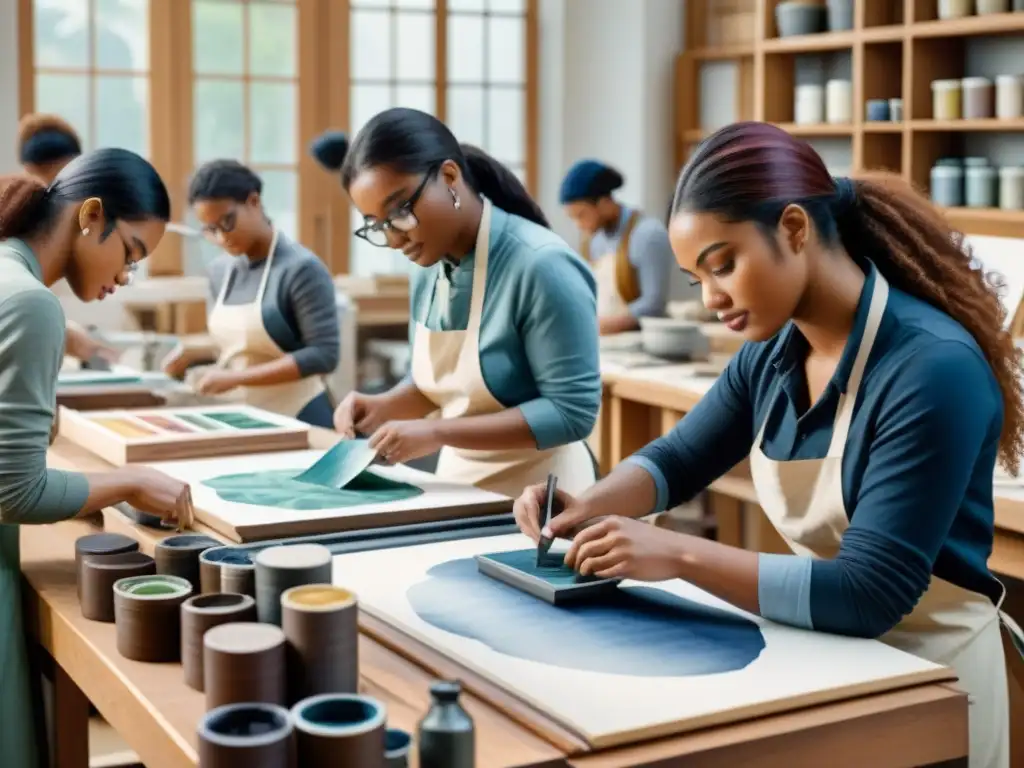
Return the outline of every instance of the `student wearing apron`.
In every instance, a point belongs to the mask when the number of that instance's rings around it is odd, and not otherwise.
[[[190,525],[192,509],[189,486],[152,468],[131,464],[96,473],[66,471],[47,465],[51,429],[55,420],[57,380],[64,354],[65,316],[60,302],[49,287],[64,278],[77,298],[91,303],[109,297],[162,241],[171,207],[168,191],[152,165],[134,153],[116,148],[85,153],[66,166],[47,187],[30,176],[0,176],[0,359],[0,749],[0,764],[5,768],[32,768],[45,763],[41,712],[36,713],[22,617],[19,528],[24,525],[45,525],[94,513],[125,501],[149,514]]]
[[[221,160],[209,162],[197,171],[189,189],[189,202],[205,233],[227,251],[210,266],[212,304],[206,324],[217,351],[217,364],[200,376],[197,389],[202,394],[226,394],[244,403],[322,427],[331,427],[333,410],[324,380],[339,365],[340,336],[333,281],[325,266],[316,256],[280,232],[267,218],[261,203],[262,182],[250,169],[234,161]],[[182,346],[165,363],[165,370],[178,376],[198,359]]]
[[[671,278],[675,264],[666,228],[662,222],[617,202],[611,194],[623,185],[624,179],[618,171],[594,160],[581,160],[570,169],[563,180],[559,200],[582,234],[580,251],[585,261],[591,264],[597,284],[599,327],[602,335],[638,330],[640,317],[664,317],[669,298]]]
[[[710,391],[671,433],[645,447],[579,498],[563,498],[566,508],[550,526],[554,535],[575,536],[565,560],[585,573],[649,580],[682,578],[751,613],[805,629],[872,638],[954,669],[969,698],[971,768],[1009,768],[1011,735],[1024,736],[1022,632],[1001,609],[1006,589],[986,566],[994,538],[993,477],[997,460],[1016,473],[1024,444],[1024,421],[1015,348],[1002,327],[1005,314],[997,294],[929,202],[900,181],[833,179],[813,149],[771,125],[743,122],[720,130],[699,146],[677,182],[670,233],[677,262],[702,286],[705,304],[747,341]],[[631,520],[691,498],[748,455],[759,504],[794,554],[759,554]],[[530,488],[516,501],[515,513],[523,531],[537,538],[538,488]],[[609,516],[581,529],[585,520]]]
[[[351,394],[335,413],[336,428],[347,437],[365,433],[386,462],[404,462],[441,451],[436,472],[441,478],[516,496],[528,485],[557,474],[559,486],[580,492],[596,481],[595,464],[585,441],[593,427],[601,397],[594,281],[585,263],[549,229],[541,211],[511,172],[477,148],[461,146],[443,123],[428,114],[410,109],[392,109],[376,115],[354,138],[342,169],[342,184],[365,219],[356,233],[376,246],[400,249],[412,263],[410,329],[412,369],[402,384],[382,395]]]

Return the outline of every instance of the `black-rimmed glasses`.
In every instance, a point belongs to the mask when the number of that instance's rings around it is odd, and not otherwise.
[[[387,231],[392,230],[404,233],[410,232],[420,224],[413,210],[429,181],[434,177],[435,168],[427,172],[414,192],[407,200],[385,219],[368,222],[356,230],[355,234],[376,247],[389,247]]]

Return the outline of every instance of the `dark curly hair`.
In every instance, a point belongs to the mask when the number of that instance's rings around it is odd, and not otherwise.
[[[796,202],[805,208],[826,242],[840,242],[848,251],[866,254],[890,284],[935,306],[963,325],[977,341],[999,384],[1005,409],[1000,442],[1000,462],[1010,472],[1016,475],[1024,445],[1024,410],[1019,355],[1010,332],[1003,329],[1006,313],[999,296],[1006,284],[998,274],[985,272],[974,259],[962,233],[953,229],[939,210],[911,186],[892,174],[873,173],[871,180],[844,180],[838,185],[813,147],[774,126],[757,122],[740,122],[723,128],[702,142],[681,172],[671,208],[673,214],[682,210],[714,213],[733,221],[753,221],[766,230],[775,228],[785,207]]]

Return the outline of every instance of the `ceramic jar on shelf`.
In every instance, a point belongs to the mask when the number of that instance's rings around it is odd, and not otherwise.
[[[1024,210],[1024,167],[1016,166],[1004,166],[999,169],[999,207],[1005,210]]]
[[[825,122],[825,95],[823,86],[816,84],[797,85],[795,89],[794,114],[794,122],[801,125],[817,125]]]
[[[1000,119],[1014,119],[1024,116],[1024,75],[1000,75],[995,78],[995,116]]]
[[[852,122],[852,84],[850,80],[832,79],[827,82],[826,89],[826,121],[831,124],[843,124]]]
[[[960,79],[942,79],[933,81],[931,85],[933,94],[933,119],[947,121],[960,119],[962,114],[962,85]]]

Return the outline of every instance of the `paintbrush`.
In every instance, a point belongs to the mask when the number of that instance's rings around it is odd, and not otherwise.
[[[539,525],[542,533],[538,542],[536,567],[540,568],[550,560],[549,551],[553,543],[553,539],[544,535],[543,532],[553,516],[553,508],[557,485],[557,479],[554,474],[548,474],[545,504],[540,512]]]

